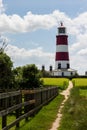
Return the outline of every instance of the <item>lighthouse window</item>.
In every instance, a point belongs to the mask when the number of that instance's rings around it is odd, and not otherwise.
[[[59,28],[59,33],[65,33],[65,28]]]
[[[58,69],[61,69],[61,63],[58,63]]]

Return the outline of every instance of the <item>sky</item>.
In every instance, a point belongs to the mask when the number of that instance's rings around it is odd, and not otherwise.
[[[38,0],[0,0],[0,45],[2,48],[2,41],[5,41],[7,45],[6,49],[5,47],[5,52],[10,56],[13,63],[14,67],[21,66],[28,64],[36,64],[38,68],[42,69],[41,68],[42,65],[45,65],[45,67],[48,71],[50,65],[52,65],[55,70],[55,59],[56,45],[56,41],[57,29],[60,24],[61,20],[67,29],[68,39],[69,49],[70,67],[73,69],[77,70],[79,74],[85,74],[85,71],[87,71],[87,19],[87,0],[74,0],[76,1],[70,0],[42,0],[44,1]]]

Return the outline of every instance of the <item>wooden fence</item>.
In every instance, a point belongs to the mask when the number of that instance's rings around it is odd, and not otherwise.
[[[28,117],[34,115],[40,108],[51,100],[58,95],[58,88],[56,87],[51,87],[42,89],[28,90],[22,90],[4,93],[0,93],[0,116],[2,119],[2,130],[8,130],[12,127],[16,125],[16,127],[19,127],[19,124],[21,120],[25,118],[25,120],[28,120]],[[11,122],[13,123],[7,124],[7,117],[9,114],[13,114],[14,113],[16,117],[15,121]]]

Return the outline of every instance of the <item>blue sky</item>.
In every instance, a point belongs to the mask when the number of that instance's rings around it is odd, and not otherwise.
[[[73,17],[74,16],[79,13],[85,11],[87,6],[87,1],[85,0],[76,0],[74,3],[73,0],[60,0],[62,1],[58,0],[59,1],[55,0],[43,0],[45,1],[37,0],[31,0],[33,1],[25,0],[26,1],[22,0],[17,0],[13,1],[9,0],[4,0],[3,2],[6,7],[7,5],[7,8],[6,13],[8,14],[12,14],[16,13],[22,16],[26,14],[29,11],[31,11],[36,14],[52,13],[51,12],[58,9],[59,10],[65,12],[69,15]]]
[[[70,0],[42,0],[44,1],[38,0],[0,0],[0,29],[1,39],[5,39],[8,43],[8,45],[5,51],[11,57],[13,62],[14,62],[14,67],[17,66],[34,63],[40,68],[44,64],[47,70],[51,64],[55,69],[55,58],[56,44],[56,40],[57,28],[61,20],[62,21],[63,21],[65,26],[67,27],[67,32],[69,36],[69,44],[70,64],[71,68],[78,70],[78,73],[83,74],[84,74],[87,69],[87,61],[86,63],[87,55],[87,0],[74,0],[76,1]]]

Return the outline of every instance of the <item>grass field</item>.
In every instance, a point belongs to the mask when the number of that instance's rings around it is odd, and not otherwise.
[[[40,78],[43,80],[44,84],[44,86],[57,86],[61,88],[61,89],[65,89],[68,85],[69,80],[66,78]]]
[[[87,97],[87,89],[79,89],[80,96],[84,96]]]
[[[87,89],[81,89],[78,87],[74,87],[71,92],[71,94],[69,98],[65,104],[64,108],[62,112],[63,113],[63,117],[61,122],[60,127],[58,130],[87,130]]]
[[[86,88],[87,88],[87,78],[76,78],[71,81],[73,82],[75,87]]]
[[[87,130],[87,78],[76,78],[72,80],[74,84],[74,88],[72,89],[71,94],[69,98],[65,104],[64,108],[62,112],[63,113],[63,117],[59,128],[58,130]]]

